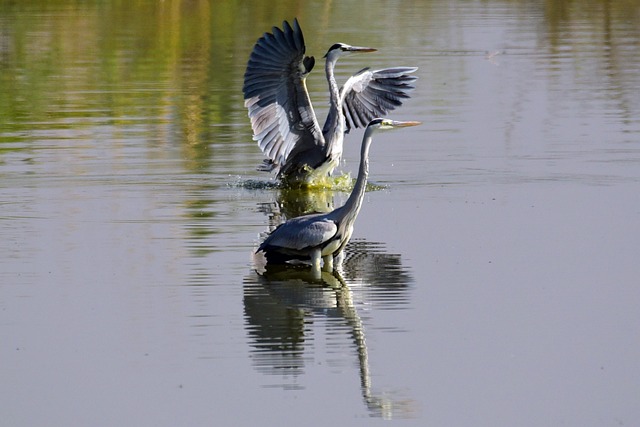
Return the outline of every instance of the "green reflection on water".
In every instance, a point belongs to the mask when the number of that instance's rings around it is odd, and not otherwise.
[[[59,1],[0,2],[0,142],[9,150],[29,149],[29,142],[42,137],[41,131],[55,139],[102,138],[96,127],[109,126],[139,135],[148,142],[167,142],[180,146],[187,170],[202,170],[211,166],[211,156],[224,156],[226,164],[233,166],[244,153],[256,153],[242,101],[241,82],[248,54],[258,35],[284,20],[299,16],[305,30],[309,53],[319,57],[334,41],[367,42],[381,48],[403,48],[407,54],[417,48],[442,42],[450,49],[458,48],[455,34],[441,34],[442,40],[434,39],[426,29],[440,27],[442,2],[419,3],[407,1],[371,3],[365,10],[354,0],[342,2],[286,1],[276,3],[259,1],[114,1],[89,2]],[[540,20],[540,34],[548,38],[551,48],[568,45],[579,53],[586,41],[607,48],[603,58],[589,58],[604,65],[586,68],[584,61],[575,61],[576,76],[591,72],[613,75],[629,61],[626,50],[618,52],[615,47],[621,39],[625,47],[638,47],[639,3],[635,1],[547,1],[540,3],[515,0],[501,2],[522,13],[522,21]],[[429,89],[433,105],[450,98],[452,88],[446,88],[446,94],[435,86]],[[319,78],[310,80],[310,89],[326,95],[325,83]],[[209,150],[211,146],[233,144],[233,154],[227,149]],[[323,97],[312,97],[320,111],[324,108]],[[467,2],[450,2],[453,8],[469,6]],[[353,15],[358,15],[359,22],[354,24]]]
[[[202,169],[200,161],[211,156],[208,146],[210,142],[227,142],[241,138],[250,140],[247,129],[238,130],[232,125],[244,113],[238,79],[245,59],[232,54],[236,40],[231,22],[235,11],[229,7],[212,7],[209,2],[114,2],[87,3],[65,2],[22,3],[18,2],[0,4],[3,44],[1,62],[0,92],[7,95],[0,97],[1,142],[25,142],[21,148],[29,149],[28,143],[43,136],[70,139],[80,138],[80,130],[84,131],[83,138],[98,138],[97,127],[111,126],[127,132],[137,132],[147,141],[166,141],[181,144],[184,158],[192,161],[191,168]],[[60,129],[72,132],[57,133]]]

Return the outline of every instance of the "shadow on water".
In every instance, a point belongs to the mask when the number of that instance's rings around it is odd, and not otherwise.
[[[254,366],[259,372],[281,378],[282,383],[275,386],[287,389],[300,389],[297,379],[305,373],[305,363],[311,361],[304,357],[305,347],[312,355],[318,352],[307,347],[313,344],[315,332],[313,325],[326,323],[336,338],[347,338],[357,357],[362,397],[371,416],[386,418],[411,418],[414,409],[411,399],[399,398],[390,393],[378,393],[372,385],[364,323],[358,310],[365,307],[397,308],[408,302],[408,289],[413,280],[406,268],[402,266],[400,255],[386,253],[382,244],[360,240],[350,242],[347,247],[342,272],[322,272],[320,279],[313,275],[310,269],[301,266],[257,265],[256,270],[244,279],[244,313]]]

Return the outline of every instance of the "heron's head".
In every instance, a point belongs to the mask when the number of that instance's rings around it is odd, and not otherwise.
[[[324,58],[334,58],[336,59],[341,56],[354,53],[361,53],[374,52],[378,50],[374,48],[366,47],[353,46],[342,43],[337,43],[332,45],[324,56]]]
[[[371,128],[375,130],[387,130],[405,127],[416,126],[422,123],[418,121],[399,121],[383,118],[377,118],[370,121],[367,128]]]

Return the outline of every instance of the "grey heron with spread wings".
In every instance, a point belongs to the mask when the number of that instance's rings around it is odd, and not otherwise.
[[[314,56],[305,56],[305,43],[297,18],[292,26],[285,20],[282,29],[276,27],[258,39],[250,56],[244,77],[244,97],[255,139],[267,158],[259,170],[275,171],[278,178],[292,182],[312,182],[316,177],[329,175],[339,163],[343,149],[343,138],[352,128],[365,127],[372,119],[383,115],[401,105],[403,100],[409,97],[408,93],[415,87],[411,84],[418,78],[410,74],[416,71],[417,67],[396,67],[377,70],[364,69],[353,75],[339,90],[334,74],[335,63],[343,55],[361,52],[374,52],[374,48],[352,46],[341,43],[333,44],[326,53],[325,71],[329,86],[330,106],[325,123],[321,130],[310,100],[305,81],[315,64]]]
[[[353,231],[353,225],[361,207],[365,192],[369,168],[369,149],[372,142],[372,134],[378,130],[385,130],[418,125],[421,122],[411,121],[397,121],[378,118],[371,121],[366,128],[361,146],[360,163],[357,178],[352,191],[344,205],[328,213],[312,214],[305,215],[291,219],[280,225],[262,242],[256,252],[263,252],[268,263],[281,264],[296,260],[306,260],[311,261],[313,271],[318,273],[322,270],[333,271],[335,258],[335,264],[340,265],[344,257],[344,249],[350,238]]]

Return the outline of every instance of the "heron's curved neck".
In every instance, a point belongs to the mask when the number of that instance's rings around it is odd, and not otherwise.
[[[326,141],[330,144],[334,141],[338,141],[344,132],[344,119],[340,105],[340,92],[333,70],[335,68],[338,58],[328,57],[324,67],[327,77],[327,81],[329,84],[329,113],[322,129],[322,133]],[[339,147],[338,151],[342,151],[342,147]]]
[[[340,104],[340,95],[338,86],[334,74],[334,70],[338,57],[328,57],[325,64],[326,75],[329,86],[330,96],[330,106],[326,120],[323,129],[323,136],[326,142],[327,157],[337,163],[342,153],[342,143],[345,125],[343,115]]]
[[[341,216],[348,222],[353,222],[361,207],[366,188],[369,169],[369,150],[372,140],[373,128],[367,128],[362,142],[360,162],[357,178],[351,194],[341,209]]]
[[[331,110],[335,109],[339,110],[339,98],[340,98],[338,85],[337,84],[334,73],[334,69],[338,58],[327,58],[325,66],[326,77],[329,85],[330,97],[330,106]]]

